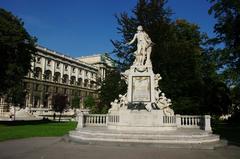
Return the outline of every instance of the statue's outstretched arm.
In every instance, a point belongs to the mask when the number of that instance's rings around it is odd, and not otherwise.
[[[137,36],[136,34],[135,34],[133,39],[128,43],[126,44],[130,45],[136,40]]]

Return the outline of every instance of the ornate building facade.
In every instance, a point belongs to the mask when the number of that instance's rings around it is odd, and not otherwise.
[[[104,79],[106,70],[107,69],[115,66],[113,62],[106,54],[100,54],[96,55],[77,58],[74,58],[58,53],[57,52],[37,45],[37,52],[31,65],[31,71],[27,75],[23,81],[23,84],[26,91],[26,95],[25,106],[31,110],[37,111],[38,110],[51,110],[52,106],[52,100],[54,95],[59,94],[65,94],[68,98],[69,106],[71,107],[74,98],[78,98],[80,101],[79,108],[84,108],[83,102],[85,97],[91,96],[97,99],[98,95],[97,89],[99,87],[97,83],[100,80]],[[1,98],[0,105],[0,113],[2,114],[9,111],[8,103],[5,102],[4,98]]]

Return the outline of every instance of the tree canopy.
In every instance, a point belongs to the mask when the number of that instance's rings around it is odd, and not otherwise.
[[[240,1],[236,0],[209,0],[212,5],[210,9],[209,10],[209,14],[213,14],[215,19],[217,20],[216,24],[214,26],[214,32],[216,33],[216,37],[212,39],[213,44],[221,44],[225,45],[223,47],[219,47],[217,51],[216,52],[218,56],[217,60],[218,60],[219,67],[222,69],[222,73],[224,76],[224,78],[228,84],[229,85],[236,85],[240,84],[240,28]]]
[[[62,113],[64,112],[64,109],[65,111],[68,107],[69,102],[68,101],[68,97],[65,95],[61,94],[57,94],[53,96],[52,99],[52,104],[53,102],[52,108],[55,112],[59,112],[60,114],[59,118],[59,122],[60,122]]]
[[[110,107],[110,103],[114,101],[114,100],[118,98],[119,94],[123,94],[122,95],[126,93],[127,87],[126,82],[125,84],[124,80],[121,80],[121,76],[119,70],[115,70],[111,69],[113,70],[109,70],[106,72],[106,76],[104,80],[100,82],[99,96],[100,100],[99,107],[99,112],[106,113],[107,113],[107,111]]]
[[[98,113],[97,107],[95,99],[91,96],[86,96],[84,99],[83,103],[85,108],[89,108],[90,109],[90,113]]]
[[[113,52],[117,57],[117,61],[121,70],[125,70],[131,65],[134,58],[133,52],[136,50],[136,46],[129,46],[125,44],[132,39],[138,25],[142,25],[155,44],[152,51],[151,57],[154,73],[160,73],[163,78],[159,84],[161,89],[173,102],[173,107],[176,113],[189,114],[196,114],[211,113],[212,108],[214,105],[208,100],[209,96],[205,94],[211,91],[207,89],[208,83],[208,79],[217,83],[220,81],[216,76],[215,64],[212,60],[204,61],[206,59],[210,58],[211,55],[207,48],[203,47],[207,40],[206,34],[202,33],[198,25],[190,23],[183,19],[172,20],[171,17],[172,13],[171,9],[165,7],[167,0],[139,0],[130,17],[127,13],[122,13],[116,16],[119,25],[118,32],[122,35],[122,39],[118,40],[111,40],[115,48]],[[204,70],[211,65],[211,70]],[[210,88],[220,92],[220,89]],[[224,106],[225,106],[230,104],[226,102]],[[223,111],[220,113],[227,113]]]
[[[216,24],[214,26],[214,32],[216,33],[216,37],[211,39],[212,44],[215,45],[214,50],[216,61],[218,65],[219,73],[225,82],[231,90],[230,94],[232,102],[232,107],[233,105],[232,111],[236,113],[235,117],[240,115],[240,104],[239,100],[240,88],[240,28],[240,0],[208,0],[212,5],[209,10],[209,14],[213,14],[216,20]],[[238,119],[239,121],[239,116]]]
[[[35,45],[36,39],[30,36],[24,27],[24,23],[20,19],[9,12],[5,10],[0,8],[0,64],[1,62],[0,69],[0,95],[8,93],[11,88],[18,87],[25,75],[30,71],[31,65],[32,55],[36,52]]]

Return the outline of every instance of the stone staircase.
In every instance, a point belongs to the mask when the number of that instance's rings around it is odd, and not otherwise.
[[[71,139],[87,141],[98,141],[119,142],[141,143],[158,143],[179,144],[193,144],[210,143],[217,142],[220,140],[218,135],[215,135],[211,133],[198,129],[189,129],[185,128],[179,129],[172,131],[147,132],[122,131],[118,131],[110,130],[105,127],[100,128],[98,127],[87,127],[89,128],[84,128],[73,131],[70,132],[69,135]]]

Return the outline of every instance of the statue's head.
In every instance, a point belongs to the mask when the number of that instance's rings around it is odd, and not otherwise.
[[[141,25],[137,27],[138,32],[139,31],[143,31],[143,27]]]

